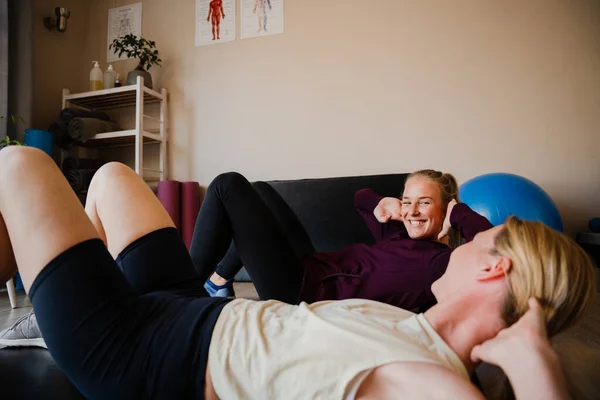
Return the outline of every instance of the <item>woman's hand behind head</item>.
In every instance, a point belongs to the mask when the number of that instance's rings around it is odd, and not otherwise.
[[[534,297],[528,300],[529,310],[513,325],[500,331],[494,338],[474,347],[471,353],[471,358],[473,362],[484,361],[504,368],[517,366],[523,364],[521,358],[530,357],[532,353],[538,352],[550,346],[547,336],[544,313],[542,308],[539,303]]]
[[[374,210],[374,215],[380,223],[386,223],[391,220],[394,220],[402,222],[402,217],[401,213],[402,209],[401,201],[399,199],[390,197],[384,197],[379,203]]]
[[[452,199],[447,205],[446,214],[442,227],[442,229],[439,234],[438,236],[438,240],[440,240],[447,236],[452,228],[450,220],[451,214],[454,207],[457,203],[456,199]]]

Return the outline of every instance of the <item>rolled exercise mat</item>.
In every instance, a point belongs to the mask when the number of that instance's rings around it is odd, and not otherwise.
[[[182,182],[181,187],[181,201],[182,205],[181,210],[182,210],[181,215],[182,220],[181,225],[181,236],[188,249],[190,248],[192,238],[197,216],[200,209],[200,187],[198,182]]]
[[[181,183],[178,181],[169,180],[167,181],[158,181],[157,194],[158,198],[170,216],[179,232],[181,232]]]
[[[104,163],[102,160],[89,158],[82,158],[78,157],[68,156],[63,160],[62,165],[62,170],[75,169],[99,169]]]

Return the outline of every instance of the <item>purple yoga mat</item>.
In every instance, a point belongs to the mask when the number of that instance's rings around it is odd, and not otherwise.
[[[189,250],[197,217],[200,207],[200,187],[198,182],[181,182],[181,237]]]
[[[162,181],[158,182],[157,194],[158,198],[171,217],[177,229],[181,232],[181,183],[177,181],[168,180],[170,181]]]

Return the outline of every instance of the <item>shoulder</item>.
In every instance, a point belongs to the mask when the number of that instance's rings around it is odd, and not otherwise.
[[[437,364],[422,362],[398,362],[379,367],[373,370],[360,387],[356,397],[357,400],[378,399],[411,398],[443,400],[448,399],[483,400],[483,395],[468,381],[452,370]]]

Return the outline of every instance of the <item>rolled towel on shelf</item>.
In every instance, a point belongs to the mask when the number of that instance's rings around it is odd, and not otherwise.
[[[69,135],[73,140],[80,142],[85,142],[96,134],[118,131],[120,130],[119,126],[115,123],[111,121],[106,121],[94,118],[73,118],[69,123],[68,127]]]
[[[59,116],[60,120],[68,124],[73,118],[93,118],[108,121],[110,120],[109,116],[105,113],[100,111],[89,111],[80,109],[70,108],[66,108],[61,111]]]
[[[63,171],[71,169],[99,169],[104,163],[104,161],[97,159],[68,156],[64,159],[62,163],[62,167]]]
[[[69,169],[63,172],[68,182],[75,192],[79,194],[87,190],[94,175],[97,171],[97,169]]]
[[[86,132],[80,132],[76,133],[75,138],[71,136],[69,125],[72,120],[76,118],[91,118],[100,120],[108,123],[110,120],[109,116],[105,113],[100,111],[90,111],[73,108],[65,108],[60,112],[58,121],[50,125],[48,129],[54,136],[54,141],[61,149],[69,150],[76,141],[85,141],[85,139],[80,139],[78,135]],[[107,128],[102,128],[102,132],[115,131],[120,129],[115,125]],[[95,133],[93,133],[88,136],[92,136]]]

